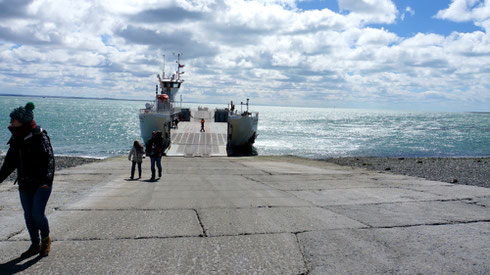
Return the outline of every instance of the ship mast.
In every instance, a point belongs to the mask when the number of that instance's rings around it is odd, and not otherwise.
[[[165,78],[165,55],[162,55],[163,59],[163,65],[162,74],[162,78]]]
[[[181,68],[182,68],[185,66],[180,63],[180,58],[182,54],[180,53],[175,54],[174,52],[174,55],[177,55],[177,59],[176,63],[178,64],[177,69],[177,81],[181,80],[180,79],[180,75],[184,73],[185,72],[181,72]]]

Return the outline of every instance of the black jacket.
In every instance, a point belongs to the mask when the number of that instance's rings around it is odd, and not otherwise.
[[[146,151],[147,156],[153,157],[157,157],[162,156],[164,150],[164,146],[162,137],[157,135],[158,136],[153,137],[149,140],[147,144]]]
[[[5,158],[3,165],[0,170],[0,183],[4,180],[17,168],[19,191],[32,192],[36,191],[39,186],[46,185],[52,186],[55,168],[54,157],[52,147],[47,133],[37,126],[34,130],[21,141],[12,137],[9,141],[10,147]]]

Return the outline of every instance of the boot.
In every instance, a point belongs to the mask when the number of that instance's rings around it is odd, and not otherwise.
[[[41,247],[39,243],[36,244],[31,244],[27,251],[23,252],[21,255],[22,258],[27,258],[35,255],[41,252]]]
[[[51,239],[48,235],[48,237],[43,238],[41,242],[40,255],[40,256],[44,257],[48,256],[50,251],[51,245]]]

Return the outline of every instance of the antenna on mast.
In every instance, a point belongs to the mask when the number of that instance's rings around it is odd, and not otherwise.
[[[180,75],[184,72],[180,72],[180,69],[185,66],[183,64],[182,66],[180,62],[180,58],[182,54],[183,53],[173,53],[174,57],[175,55],[177,56],[177,60],[176,62],[178,66],[177,67],[177,80],[180,80]]]
[[[165,78],[165,64],[166,66],[165,61],[165,55],[162,55],[163,59],[163,67],[162,74],[162,78]]]

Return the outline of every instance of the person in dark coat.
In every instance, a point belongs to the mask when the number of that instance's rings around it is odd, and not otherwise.
[[[24,211],[24,216],[26,224],[30,237],[32,243],[28,250],[21,254],[22,257],[29,257],[38,254],[45,257],[49,254],[51,246],[51,240],[49,234],[49,224],[44,212],[51,193],[55,167],[54,157],[52,147],[47,132],[40,128],[33,119],[33,110],[36,106],[30,101],[25,107],[20,107],[13,110],[10,114],[11,119],[9,129],[12,135],[8,143],[10,146],[0,171],[0,182],[3,182],[16,168],[21,203]]]
[[[155,165],[157,165],[159,178],[162,176],[162,172],[161,159],[163,154],[164,148],[162,133],[161,131],[156,131],[152,132],[152,138],[148,141],[146,151],[147,149],[147,155],[150,156],[151,166],[151,171],[152,175],[150,180],[153,181],[155,180]]]

